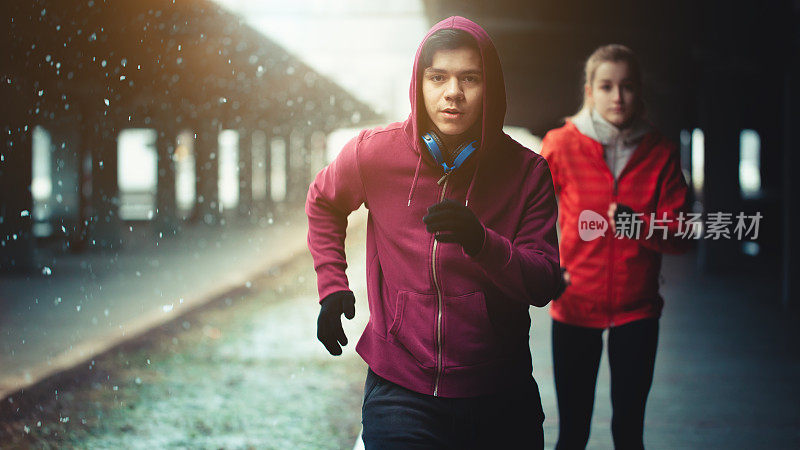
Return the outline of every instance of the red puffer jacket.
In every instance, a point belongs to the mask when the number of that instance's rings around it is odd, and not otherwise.
[[[604,150],[599,142],[581,133],[569,120],[564,126],[550,131],[543,140],[542,151],[550,166],[559,203],[560,260],[571,276],[571,284],[551,306],[551,316],[558,321],[579,326],[598,328],[617,326],[636,320],[660,316],[664,301],[659,293],[659,276],[662,253],[679,253],[688,249],[691,241],[676,235],[680,230],[677,218],[681,211],[686,211],[688,187],[681,173],[679,153],[675,145],[655,131],[644,136],[616,181],[604,160]],[[590,210],[605,218],[609,206],[612,201],[629,206],[637,213],[643,213],[640,238],[617,238],[608,228],[604,235],[591,240],[583,240],[579,232],[581,211]],[[667,226],[667,238],[657,227],[653,236],[648,237],[652,213],[656,213],[657,226]]]

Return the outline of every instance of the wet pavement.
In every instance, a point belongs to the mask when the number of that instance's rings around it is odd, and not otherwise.
[[[666,301],[661,320],[654,379],[647,405],[644,440],[646,449],[798,449],[800,445],[800,330],[797,316],[786,313],[780,309],[778,285],[768,276],[748,273],[738,278],[699,274],[695,254],[664,257],[661,292]],[[551,323],[546,310],[538,309],[532,312],[533,324],[531,344],[534,360],[534,374],[540,386],[545,414],[545,448],[554,448],[558,433],[558,414],[552,374]],[[610,385],[605,332],[603,354],[599,369],[591,433],[587,449],[612,449]]]
[[[364,281],[363,226],[348,241],[349,277],[358,300],[356,319],[344,323],[350,343],[341,357],[330,357],[315,337],[317,306],[314,273],[307,253],[275,269],[248,288],[220,298],[200,310],[181,317],[88,364],[38,385],[15,403],[1,404],[0,447],[145,448],[353,448],[360,430],[360,409],[366,365],[352,349],[367,320]],[[648,404],[644,439],[647,449],[800,449],[800,335],[796,317],[782,312],[774,299],[777,287],[755,275],[738,279],[698,275],[694,255],[665,257],[662,291],[665,299],[654,383]],[[558,423],[550,349],[550,321],[547,309],[532,309],[531,349],[545,412],[545,448],[554,448]],[[611,414],[607,357],[604,353],[600,368],[589,449],[613,449],[610,431]]]
[[[41,270],[35,274],[3,273],[0,277],[0,398],[70,367],[190,310],[221,294],[237,288],[242,288],[273,266],[307,251],[305,243],[306,219],[301,206],[280,208],[257,224],[239,221],[220,226],[184,225],[176,236],[167,236],[157,232],[152,224],[132,224],[122,232],[123,248],[116,250],[97,250],[74,254],[41,250],[35,255]]]
[[[360,405],[366,366],[352,348],[367,320],[366,302],[359,302],[356,318],[344,324],[351,341],[341,357],[331,357],[316,339],[317,296],[311,257],[306,255],[271,270],[266,277],[252,281],[250,289],[221,297],[197,311],[177,319],[90,362],[39,384],[2,405],[1,448],[276,448],[351,448],[360,430]],[[359,298],[365,298],[363,281],[363,225],[351,228],[354,238],[348,242],[354,291]]]

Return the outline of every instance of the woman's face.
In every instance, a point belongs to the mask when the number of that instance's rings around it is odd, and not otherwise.
[[[597,67],[591,86],[585,86],[587,98],[591,98],[595,109],[604,119],[619,128],[623,128],[630,124],[637,113],[639,92],[627,62],[603,62]]]

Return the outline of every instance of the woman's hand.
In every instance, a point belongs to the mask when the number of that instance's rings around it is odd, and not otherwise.
[[[610,229],[612,233],[616,234],[616,224],[619,219],[620,214],[625,214],[631,221],[634,213],[634,210],[630,207],[626,205],[614,202],[609,205],[607,212],[607,216],[609,221]]]
[[[553,300],[557,300],[571,283],[571,278],[569,273],[565,267],[561,267],[561,281],[558,289],[553,299]]]

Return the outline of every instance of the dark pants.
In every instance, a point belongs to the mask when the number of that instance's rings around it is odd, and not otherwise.
[[[410,391],[377,375],[370,368],[366,378],[362,411],[363,437],[366,449],[475,449],[512,448],[543,449],[543,431],[542,424],[544,419],[538,387],[533,378],[523,385],[509,388],[500,393],[470,398],[441,398]]]
[[[658,319],[644,319],[609,329],[608,349],[611,381],[612,421],[612,435],[616,449],[643,449],[643,428],[646,401],[652,381],[658,337]],[[552,332],[554,374],[559,413],[559,437],[556,449],[584,449],[589,437],[598,368],[603,346],[602,336],[603,330],[569,325],[553,320]]]

